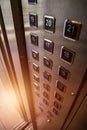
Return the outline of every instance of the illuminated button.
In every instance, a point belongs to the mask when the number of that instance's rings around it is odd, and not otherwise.
[[[56,115],[58,115],[58,111],[54,108],[53,109],[53,113]]]
[[[31,4],[36,4],[37,2],[37,0],[29,0],[27,1]]]
[[[43,99],[43,103],[48,106],[49,104],[49,102],[45,99]]]
[[[54,17],[45,15],[44,18],[44,29],[49,32],[54,33],[55,31],[55,18]]]
[[[31,13],[29,14],[30,26],[32,26],[37,27],[38,25],[38,16],[35,14]]]
[[[32,34],[30,35],[31,41],[31,43],[36,46],[38,46],[38,35],[34,34]]]
[[[66,69],[64,67],[60,66],[59,69],[59,76],[60,76],[66,80],[69,78],[70,72]]]
[[[43,111],[44,106],[43,103],[41,101],[38,101],[38,105],[40,110],[41,110],[42,113]]]
[[[44,91],[43,94],[44,97],[48,99],[50,98],[50,97],[47,92]]]
[[[45,71],[43,74],[44,78],[49,81],[51,81],[51,75],[47,72]]]
[[[58,109],[60,110],[61,109],[61,105],[56,101],[54,101],[54,106]]]
[[[49,85],[44,83],[43,86],[46,90],[50,92],[50,86]]]
[[[58,101],[63,102],[63,98],[59,93],[55,92],[54,95],[54,96]]]
[[[37,60],[39,61],[39,53],[33,50],[32,51],[32,57]]]
[[[33,63],[33,69],[37,72],[39,73],[39,66],[37,64]]]
[[[52,60],[45,57],[43,58],[44,64],[45,66],[51,69],[52,69],[53,64]]]
[[[47,39],[44,39],[44,49],[51,53],[53,53],[54,47],[54,43],[51,41]]]
[[[56,82],[56,86],[60,91],[64,92],[66,90],[66,86],[64,84],[57,80]]]
[[[61,59],[70,64],[73,63],[74,58],[75,56],[75,52],[74,52],[63,46],[61,48],[61,56],[60,54]]]
[[[76,21],[72,20],[70,20],[66,19],[64,23],[64,29],[63,33],[64,37],[69,39],[74,40],[74,41],[79,39],[79,37],[81,30],[82,25],[81,22]]]
[[[34,80],[36,80],[38,83],[40,79],[39,78],[36,74],[33,74]]]

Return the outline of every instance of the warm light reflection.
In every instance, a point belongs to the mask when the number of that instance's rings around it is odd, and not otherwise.
[[[7,86],[5,86],[9,89],[7,90],[5,89],[0,79],[0,122],[2,122],[4,127],[6,128],[4,129],[10,129],[14,126],[18,124],[18,123],[22,121],[22,119],[18,109],[19,108],[15,94],[11,88]],[[1,130],[1,127],[0,129]]]

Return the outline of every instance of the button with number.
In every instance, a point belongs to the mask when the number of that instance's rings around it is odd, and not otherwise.
[[[56,115],[58,115],[58,111],[54,108],[53,109],[53,113]]]
[[[69,78],[70,72],[66,69],[64,67],[60,66],[59,69],[59,73],[58,71],[59,75],[60,76],[66,80]]]
[[[31,13],[29,14],[30,26],[38,27],[38,18],[37,14]]]
[[[63,98],[59,93],[55,92],[54,95],[54,96],[58,101],[63,102]]]
[[[44,91],[43,94],[43,96],[47,99],[51,98],[50,97],[47,92]]]
[[[76,21],[72,20],[66,19],[64,23],[64,28],[63,33],[64,37],[70,39],[74,41],[79,39],[80,34],[82,25],[81,22]]]
[[[39,73],[39,66],[37,64],[33,63],[33,69],[37,72]]]
[[[44,29],[49,32],[54,33],[55,31],[55,18],[54,17],[45,15],[44,18]]]
[[[44,78],[49,81],[51,81],[51,75],[47,72],[45,71],[43,74]]]
[[[54,101],[54,107],[60,110],[61,109],[61,105],[56,101]]]
[[[34,81],[35,79],[38,83],[40,79],[39,78],[36,74],[33,74]]]
[[[66,88],[66,86],[61,82],[57,80],[56,82],[56,86],[60,91],[65,92]]]
[[[71,50],[70,50],[67,48],[63,46],[61,47],[61,51],[60,55],[61,59],[70,64],[73,63],[74,58],[75,56],[75,52]]]
[[[50,86],[47,84],[43,83],[43,88],[50,92]]]
[[[31,4],[36,4],[37,2],[37,0],[29,0],[27,1]]]
[[[34,34],[30,34],[31,42],[33,45],[38,46],[38,35]]]
[[[33,84],[35,89],[36,88],[38,90],[40,90],[40,86],[35,82]]]
[[[52,69],[53,64],[52,60],[47,58],[48,57],[44,57],[43,60],[45,66],[51,69]]]
[[[51,53],[53,53],[54,47],[54,43],[51,41],[47,39],[44,39],[44,49]]]
[[[49,102],[45,99],[43,99],[43,103],[48,106],[49,104]]]
[[[39,53],[36,51],[32,50],[32,57],[37,60],[39,61]]]

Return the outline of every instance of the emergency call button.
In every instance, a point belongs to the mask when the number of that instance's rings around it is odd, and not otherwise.
[[[44,18],[44,29],[49,32],[54,33],[55,31],[55,18],[51,16],[45,15]]]
[[[63,33],[64,37],[74,41],[77,40],[79,40],[79,38],[81,30],[82,25],[81,22],[76,21],[67,19],[64,21],[64,28]]]

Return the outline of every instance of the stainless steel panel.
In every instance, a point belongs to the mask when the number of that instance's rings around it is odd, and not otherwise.
[[[37,4],[33,5],[29,4],[27,0],[22,1],[24,20],[25,31],[27,47],[27,52],[29,60],[29,66],[31,69],[31,74],[32,88],[34,99],[35,105],[36,118],[37,126],[38,130],[51,130],[55,129],[56,130],[60,130],[65,119],[68,113],[77,94],[85,72],[87,68],[87,62],[86,58],[87,52],[87,43],[86,45],[87,39],[87,35],[86,37],[87,32],[86,27],[87,29],[87,18],[86,20],[87,14],[86,8],[87,6],[87,1],[85,0],[72,0],[74,1],[66,0],[67,1],[61,0],[38,0]],[[79,40],[75,41],[70,40],[63,37],[63,33],[64,23],[65,19],[69,19],[81,22],[82,24],[82,28]],[[61,47],[63,46],[76,53],[72,64],[68,64],[62,60],[61,60],[60,56],[61,52]],[[48,16],[46,15],[54,17],[56,19],[55,28],[55,33],[52,33],[45,31],[44,26],[44,16]],[[61,110],[58,110],[59,115],[55,115],[56,111],[54,113],[53,111],[53,107],[54,109],[53,103],[55,99],[54,94],[57,91],[63,98],[63,102],[57,101],[61,106]],[[45,105],[43,101],[43,93],[44,89],[43,87],[43,83],[49,84],[50,88],[51,86],[51,91],[46,93],[48,93],[50,97],[51,98],[47,101],[49,105]],[[38,27],[36,28],[31,27],[29,23],[29,13],[36,13],[38,17]],[[62,66],[68,70],[69,70],[70,74],[68,80],[63,79],[62,77],[58,75],[58,70],[59,66]],[[44,39],[47,39],[53,42],[54,42],[54,49],[53,54],[50,53],[46,50],[44,50]],[[39,93],[40,97],[36,96],[34,91],[36,91],[33,86],[33,83],[36,81],[32,78],[34,73],[36,73],[40,78],[39,84],[40,88],[40,90],[36,92]],[[51,58],[52,62],[53,60],[53,65],[52,70],[43,65],[43,57]],[[38,46],[35,46],[31,44],[30,33],[34,33],[34,34],[38,35]],[[62,82],[66,87],[66,91],[64,92],[59,91],[55,86],[56,86],[56,80],[58,80]],[[44,79],[43,74],[44,71],[47,71],[52,77],[51,81],[49,82]],[[38,52],[39,54],[39,61],[36,61],[36,60],[32,58],[32,49]],[[39,73],[35,72],[33,69],[33,63],[37,64],[40,68],[38,69],[40,69]],[[49,114],[49,110],[50,112],[52,114]]]

